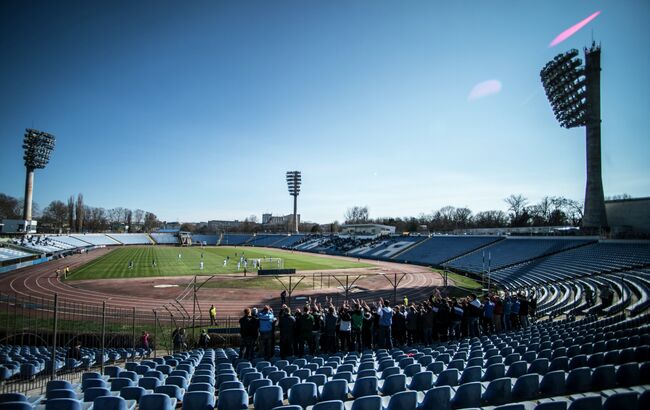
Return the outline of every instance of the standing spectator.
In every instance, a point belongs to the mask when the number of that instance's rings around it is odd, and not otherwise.
[[[256,339],[257,341],[259,324],[258,319],[251,314],[251,309],[245,307],[244,312],[244,316],[239,320],[241,341],[240,356],[242,358],[251,361],[254,359],[254,350]]]
[[[216,309],[213,303],[210,308],[209,313],[211,324],[212,326],[216,326]]]
[[[533,322],[536,315],[537,304],[537,300],[536,295],[532,295],[530,298],[529,302],[528,307],[529,318],[533,320]]]
[[[299,340],[298,352],[297,353],[300,357],[304,357],[305,353],[304,347],[307,342],[309,349],[310,353],[313,352],[312,340],[311,338],[314,325],[314,319],[310,312],[309,306],[305,306],[302,314],[298,320],[300,332],[297,336],[298,336]]]
[[[469,337],[480,337],[481,333],[480,332],[479,319],[481,312],[481,304],[476,295],[472,293],[469,297],[468,309],[469,313]]]
[[[433,344],[433,329],[435,321],[435,314],[430,303],[426,305],[425,311],[423,315],[423,335],[424,343],[428,345]]]
[[[521,325],[523,329],[527,328],[529,324],[528,319],[529,309],[528,311],[529,304],[527,299],[525,295],[521,294],[519,294],[519,305],[520,303],[519,312],[519,320]]]
[[[450,319],[449,336],[450,340],[460,340],[461,336],[461,324],[464,312],[463,308],[460,305],[457,300],[453,299],[450,302],[451,309],[450,314]]]
[[[486,295],[483,300],[483,307],[482,309],[483,313],[482,320],[483,330],[485,334],[489,334],[493,333],[493,323],[494,303],[490,299],[488,295]]]
[[[362,339],[363,317],[363,311],[358,301],[354,305],[354,309],[351,314],[351,339],[353,346],[354,350],[358,352],[362,352]]]
[[[409,305],[409,300],[407,296],[408,295],[404,295],[403,300],[403,304],[407,309]]]
[[[262,311],[263,312],[258,313],[259,327],[261,350],[262,350],[264,359],[268,361],[273,355],[273,347],[274,337],[273,330],[275,319],[271,306],[266,305]]]
[[[502,329],[503,303],[500,297],[495,294],[492,298],[492,302],[494,303],[493,316],[493,327],[496,333],[501,333]]]
[[[310,349],[310,354],[315,356],[318,352],[320,347],[320,341],[321,333],[324,327],[324,320],[318,303],[314,303],[311,310],[312,315],[314,320],[314,325],[312,329]]]
[[[283,290],[280,295],[281,299],[281,304],[284,305],[286,304],[286,300],[287,294],[286,290]]]
[[[69,348],[66,354],[66,358],[70,359],[74,359],[78,361],[80,361],[82,358],[81,346],[81,342],[77,341],[74,345]]]
[[[199,344],[202,348],[206,349],[209,347],[210,337],[207,333],[205,329],[202,329],[199,338]]]
[[[185,350],[187,346],[186,342],[185,333],[185,329],[181,328],[175,335],[173,340],[174,348],[176,352],[180,352]]]
[[[374,318],[369,308],[368,309],[364,302],[364,308],[362,329],[362,333],[363,349],[372,349],[373,343],[373,328]]]
[[[149,351],[149,339],[150,335],[146,331],[142,331],[142,333],[140,339],[140,346],[144,349],[148,351]]]
[[[436,319],[435,324],[437,331],[436,337],[441,341],[446,341],[450,320],[450,312],[448,304],[444,299],[438,297],[435,305],[437,310],[436,315]]]
[[[340,351],[345,351],[346,352],[350,351],[351,337],[351,316],[347,308],[347,305],[344,305],[339,311],[339,329]]]
[[[417,338],[418,322],[418,315],[415,306],[410,306],[406,315],[406,321],[407,341],[406,341],[408,345],[412,345],[416,343]]]
[[[337,349],[336,333],[336,329],[338,320],[334,306],[331,303],[325,316],[324,334],[325,338],[324,345],[324,350],[328,353],[336,353]]]
[[[386,349],[392,349],[393,347],[391,331],[393,311],[390,307],[390,301],[380,298],[379,303],[379,309],[377,310],[377,314],[379,318],[379,340],[380,346]]]
[[[512,327],[511,322],[511,315],[512,301],[510,296],[506,292],[506,294],[503,301],[503,318],[504,330],[507,331],[511,330]]]
[[[517,297],[513,297],[513,299],[511,307],[511,329],[518,330],[519,328],[519,320],[520,302],[518,298]]]
[[[294,331],[296,319],[291,314],[290,308],[283,306],[280,315],[279,319],[280,341],[280,355],[281,359],[285,359],[289,356],[293,355],[293,345]]]
[[[294,335],[293,340],[293,355],[298,355],[300,349],[299,347],[301,342],[300,337],[301,331],[300,326],[302,313],[300,308],[296,308],[294,315],[295,319],[295,323],[293,335]]]

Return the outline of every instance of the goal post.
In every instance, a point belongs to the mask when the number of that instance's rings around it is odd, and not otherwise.
[[[250,268],[251,264],[258,270],[263,269],[284,269],[284,259],[277,257],[261,257],[259,258],[252,258],[248,259],[248,265]]]

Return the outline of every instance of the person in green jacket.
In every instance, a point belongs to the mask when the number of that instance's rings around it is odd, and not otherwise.
[[[359,302],[353,300],[354,305],[354,309],[351,314],[351,341],[354,349],[358,352],[362,352],[362,338],[361,340],[363,321],[363,311]]]

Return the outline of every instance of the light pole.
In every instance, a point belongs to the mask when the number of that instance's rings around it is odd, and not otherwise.
[[[587,177],[585,194],[584,215],[581,226],[589,231],[599,231],[607,226],[607,222],[602,181],[601,158],[601,126],[600,103],[600,60],[601,48],[594,43],[591,48],[585,48],[585,66],[578,57],[579,51],[574,49],[557,56],[544,67],[540,73],[543,86],[556,118],[562,127],[567,128],[586,126],[586,157]]]
[[[26,129],[23,142],[24,155],[23,157],[26,169],[26,178],[23,217],[25,221],[32,221],[32,201],[33,193],[34,173],[35,169],[43,169],[48,163],[55,144],[55,137],[51,134],[33,129]]]
[[[292,231],[297,234],[299,230],[299,223],[297,217],[297,198],[299,194],[300,190],[301,182],[301,171],[286,171],[286,179],[290,195],[293,196],[293,222],[294,226]]]

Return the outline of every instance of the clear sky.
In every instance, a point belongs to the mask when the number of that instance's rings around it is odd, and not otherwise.
[[[650,195],[650,141],[647,124],[650,111],[650,2],[646,0],[604,1],[376,1],[297,1],[2,1],[0,7],[0,192],[22,197],[24,180],[21,149],[23,129],[32,126],[57,135],[57,144],[50,165],[36,174],[34,199],[42,206],[81,191],[88,205],[150,209],[163,220],[242,219],[251,214],[292,212],[292,203],[284,179],[285,170],[301,169],[304,183],[298,206],[303,219],[322,223],[343,219],[344,210],[353,205],[369,205],[371,217],[417,215],[446,205],[467,206],[475,211],[506,208],[502,198],[518,192],[535,201],[548,194],[583,199],[585,182],[584,129],[562,130],[555,120],[540,83],[539,72],[546,62],[560,52],[589,45],[593,35],[603,46],[602,64],[603,172],[605,196],[626,193],[636,197]],[[601,14],[575,35],[554,48],[548,45],[559,33],[600,9]],[[477,99],[467,99],[474,85],[491,79],[501,83],[501,92]]]

